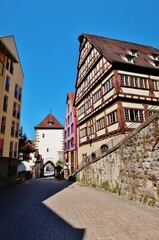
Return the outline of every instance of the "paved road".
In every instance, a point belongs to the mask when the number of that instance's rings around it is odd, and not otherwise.
[[[92,188],[87,187],[78,183],[74,183],[63,180],[59,181],[50,177],[48,178],[33,179],[28,181],[6,189],[0,190],[0,240],[159,240],[159,209],[152,208],[139,203],[129,201],[120,197],[115,194]]]

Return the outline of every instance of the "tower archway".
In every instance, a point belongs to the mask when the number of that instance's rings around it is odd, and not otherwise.
[[[55,167],[54,163],[50,160],[49,160],[45,162],[43,166],[44,176],[55,176]]]

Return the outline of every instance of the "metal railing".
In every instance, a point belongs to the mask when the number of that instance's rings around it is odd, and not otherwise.
[[[103,145],[101,145],[106,147],[104,149],[100,148],[95,151],[94,151],[89,155],[85,156],[83,160],[82,160],[78,166],[78,171],[85,167],[86,166],[94,162],[95,162],[101,158],[107,155],[111,150],[113,148],[120,142],[126,138],[134,130],[141,125],[144,121],[143,119],[143,122],[134,122],[129,125],[124,131],[123,133],[121,132],[119,132],[119,134],[115,136],[110,140]],[[159,106],[153,106],[143,114],[143,118],[144,120],[147,115],[148,117],[146,120],[154,114],[158,109],[159,111]]]

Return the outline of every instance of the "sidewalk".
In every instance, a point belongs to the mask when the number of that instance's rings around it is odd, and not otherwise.
[[[87,187],[77,182],[55,195],[51,197],[43,202],[47,207],[52,209],[55,213],[74,227],[79,229],[80,228],[85,229],[85,233],[82,240],[159,240],[159,209],[152,208],[142,204],[133,202],[122,198],[115,194],[101,190]]]

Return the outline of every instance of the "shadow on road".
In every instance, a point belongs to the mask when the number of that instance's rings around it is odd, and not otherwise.
[[[52,178],[48,178],[44,177],[46,178],[35,179],[27,181],[24,183],[0,190],[0,239],[7,240],[82,240],[84,235],[85,231],[84,229],[77,229],[72,226],[66,221],[59,216],[54,212],[44,205],[43,202],[50,197],[61,191],[65,188],[69,186],[73,183],[65,180],[60,181]]]

